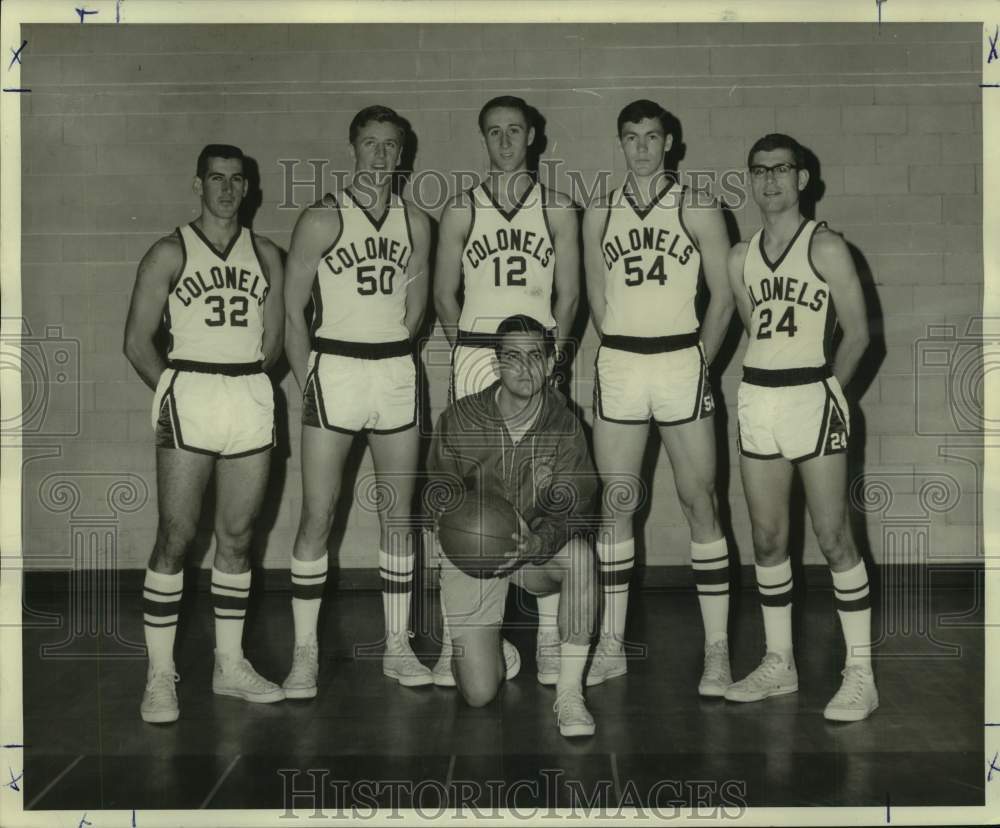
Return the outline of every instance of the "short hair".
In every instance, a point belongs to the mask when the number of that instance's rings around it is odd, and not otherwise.
[[[349,142],[353,144],[362,128],[371,122],[390,123],[396,127],[401,133],[401,143],[405,142],[411,130],[411,123],[391,108],[381,105],[373,105],[364,108],[357,113],[352,120],[349,127]]]
[[[805,167],[806,155],[802,146],[793,137],[780,133],[770,133],[757,140],[751,147],[747,157],[747,168],[752,165],[754,155],[758,152],[767,152],[782,149],[791,151],[795,166],[800,169]]]
[[[485,119],[489,111],[498,108],[507,108],[519,110],[524,118],[528,130],[535,126],[535,120],[534,109],[522,98],[509,95],[503,95],[492,98],[483,105],[478,117],[478,124],[481,133],[485,134]]]
[[[196,176],[203,180],[208,168],[208,163],[210,158],[232,159],[239,159],[245,168],[245,156],[240,148],[232,145],[220,144],[209,144],[202,149],[198,157],[196,167]]]
[[[644,118],[658,119],[665,134],[673,134],[673,123],[676,119],[672,115],[656,102],[646,99],[639,99],[628,104],[620,111],[617,121],[618,134],[620,138],[625,123],[640,123]]]
[[[506,318],[497,326],[494,349],[498,357],[499,356],[504,336],[511,333],[526,334],[536,333],[542,341],[546,357],[552,356],[555,351],[555,340],[554,333],[533,317],[523,314],[517,314]]]

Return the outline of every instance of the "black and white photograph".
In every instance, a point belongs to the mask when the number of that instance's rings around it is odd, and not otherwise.
[[[2,557],[0,823],[5,826],[237,826],[401,822],[806,825],[996,824],[1000,780],[995,568],[1000,334],[996,120],[1000,97],[1000,11],[991,3],[532,3],[101,2],[4,4],[2,119]]]

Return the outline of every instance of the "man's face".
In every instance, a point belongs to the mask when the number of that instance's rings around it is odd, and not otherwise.
[[[797,168],[792,151],[784,148],[768,151],[759,151],[754,154],[751,162],[749,175],[753,199],[764,213],[779,213],[794,207],[799,199],[799,194],[805,187],[808,181],[808,171]]]
[[[629,171],[635,176],[648,177],[653,175],[663,168],[665,153],[672,147],[673,136],[665,134],[659,118],[643,118],[639,123],[624,122],[619,138]]]
[[[242,159],[229,159],[210,157],[203,177],[195,177],[194,190],[201,199],[204,210],[221,219],[231,219],[237,214],[242,201],[246,194],[248,185],[243,170]]]
[[[352,147],[356,173],[369,173],[376,183],[380,183],[394,173],[400,163],[403,150],[403,136],[400,129],[390,122],[370,121],[359,129]]]
[[[506,391],[519,399],[528,400],[541,393],[553,368],[555,357],[546,355],[544,342],[541,336],[535,333],[510,332],[504,336],[497,354],[500,379]]]
[[[527,151],[534,139],[534,129],[528,127],[523,113],[517,108],[497,107],[489,110],[485,115],[483,139],[490,159],[491,168],[505,172],[512,172],[526,168]]]

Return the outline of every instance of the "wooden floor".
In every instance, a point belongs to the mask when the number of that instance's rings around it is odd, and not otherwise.
[[[298,790],[325,783],[326,808],[377,801],[383,806],[409,807],[414,786],[351,787],[360,780],[431,780],[415,789],[425,807],[437,807],[445,789],[467,803],[569,807],[582,796],[613,807],[622,801],[740,806],[863,805],[982,805],[984,800],[983,743],[983,618],[972,587],[932,592],[930,618],[971,612],[956,626],[930,622],[926,631],[893,620],[894,633],[878,646],[875,667],[882,705],[868,722],[837,726],[824,721],[821,710],[839,685],[843,647],[830,591],[814,589],[797,601],[796,648],[801,690],[796,694],[749,705],[701,700],[696,693],[701,657],[701,630],[696,598],[690,591],[644,591],[633,594],[629,629],[637,645],[628,676],[588,690],[586,699],[599,727],[594,738],[570,741],[559,736],[552,711],[553,690],[537,684],[534,673],[534,633],[529,611],[510,607],[508,636],[523,654],[522,674],[504,687],[498,702],[477,711],[463,705],[454,691],[433,687],[405,689],[380,675],[381,598],[376,591],[341,591],[327,600],[322,620],[320,694],[314,701],[253,705],[211,694],[212,624],[208,593],[191,591],[185,597],[177,654],[181,719],[172,726],[145,725],[138,716],[146,662],[118,643],[93,639],[42,656],[42,646],[63,640],[66,630],[29,624],[24,633],[24,803],[30,809],[108,809],[287,808],[290,782]],[[292,623],[288,593],[257,595],[248,623],[246,651],[261,674],[280,682],[289,667]],[[755,666],[763,650],[760,612],[754,593],[734,595],[733,671],[738,679]],[[433,664],[436,594],[421,601],[427,623],[413,644],[425,663]],[[123,596],[119,634],[134,643],[143,641],[138,596]],[[32,612],[66,612],[66,595],[27,595]],[[103,656],[82,658],[73,654],[96,646]]]

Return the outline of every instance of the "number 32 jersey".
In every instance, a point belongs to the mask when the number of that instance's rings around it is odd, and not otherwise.
[[[546,215],[547,194],[544,187],[536,182],[526,190],[518,204],[509,211],[500,207],[484,184],[469,191],[472,208],[472,225],[461,256],[464,281],[464,299],[459,322],[461,331],[493,334],[501,321],[512,315],[525,314],[533,317],[551,330],[556,324],[551,311],[555,257],[552,237]]]
[[[684,226],[682,213],[683,187],[670,199],[667,194],[675,189],[669,184],[646,208],[639,208],[623,187],[614,191],[609,198],[608,214],[601,242],[601,252],[604,263],[606,312],[603,326],[604,334],[652,337],[688,334],[697,331],[699,326],[695,306],[701,259],[699,250]]]
[[[413,246],[406,206],[398,196],[392,194],[382,218],[376,220],[360,202],[364,194],[356,195],[346,188],[335,201],[341,220],[341,233],[320,258],[313,290],[314,311],[313,337],[368,343],[394,342],[409,339],[409,333],[405,325],[407,269]]]
[[[826,281],[820,276],[811,259],[810,250],[813,237],[817,229],[826,224],[804,219],[782,256],[772,263],[764,249],[763,228],[751,238],[744,264],[743,279],[752,308],[749,341],[743,364],[747,367],[774,370],[819,367],[828,365],[828,350],[836,324],[836,315]]]
[[[192,222],[176,229],[184,249],[184,265],[168,296],[165,321],[170,337],[168,359],[227,364],[259,362],[263,357],[264,303],[269,291],[268,279],[256,250],[252,231],[242,226],[224,251],[218,251]]]

